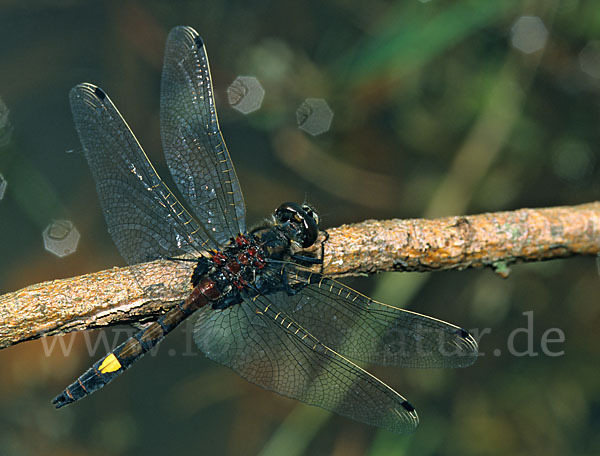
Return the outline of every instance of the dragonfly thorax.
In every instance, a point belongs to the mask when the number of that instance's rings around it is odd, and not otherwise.
[[[216,250],[209,252],[208,256],[202,256],[197,260],[197,264],[192,275],[192,285],[195,287],[203,281],[213,281],[220,292],[219,296],[213,303],[213,308],[225,308],[243,301],[240,292],[249,287],[252,288],[258,274],[266,265],[266,251],[252,234],[244,235],[240,234],[229,242],[222,250]]]
[[[192,276],[192,283],[195,287],[205,280],[213,282],[220,292],[219,297],[211,303],[214,309],[223,309],[242,302],[244,296],[252,296],[262,292],[270,292],[280,289],[285,289],[285,285],[266,276],[263,271],[269,260],[282,261],[289,261],[296,252],[314,244],[318,236],[318,215],[309,205],[287,202],[279,206],[274,212],[271,218],[262,225],[253,229],[250,233],[233,238],[220,250],[211,251],[208,255],[199,258]]]

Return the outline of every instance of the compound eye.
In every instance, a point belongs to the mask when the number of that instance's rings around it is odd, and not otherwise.
[[[307,205],[301,205],[291,202],[286,202],[279,206],[275,211],[274,216],[280,223],[284,224],[288,221],[293,226],[295,225],[293,236],[294,240],[302,244],[302,248],[307,248],[314,244],[317,238],[319,233],[315,211]]]
[[[305,203],[305,204],[302,205],[302,208],[309,217],[313,218],[316,224],[318,225],[319,223],[319,217],[316,211],[309,205]]]
[[[302,245],[303,248],[308,248],[314,244],[318,236],[319,230],[316,222],[314,218],[307,216],[304,220],[304,239]]]
[[[274,214],[275,218],[282,222],[286,222],[291,220],[300,221],[302,216],[299,214],[303,214],[303,210],[299,204],[291,202],[287,202],[282,204],[275,210]]]
[[[302,204],[303,216],[303,249],[312,246],[315,242],[318,236],[319,232],[318,224],[319,220],[318,215],[314,209],[306,204]]]

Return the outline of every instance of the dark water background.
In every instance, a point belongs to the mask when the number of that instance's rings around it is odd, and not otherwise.
[[[282,201],[307,199],[321,210],[325,227],[372,218],[437,216],[577,204],[599,200],[600,43],[600,6],[593,2],[374,1],[370,2],[212,1],[163,2],[5,1],[0,3],[0,97],[9,110],[9,125],[1,129],[0,172],[9,183],[0,205],[0,294],[38,282],[82,274],[124,264],[109,237],[97,202],[94,185],[76,136],[67,102],[68,89],[82,81],[96,82],[110,94],[163,177],[168,175],[161,152],[158,120],[160,75],[165,37],[172,25],[193,25],[205,39],[212,67],[221,125],[244,191],[250,223],[260,220]],[[507,281],[487,270],[417,274],[389,274],[349,281],[353,286],[386,302],[442,318],[486,334],[481,341],[482,356],[472,368],[458,370],[371,369],[416,405],[422,424],[413,436],[396,436],[263,391],[203,357],[192,347],[188,326],[172,334],[157,351],[109,387],[74,406],[55,412],[49,400],[105,352],[101,346],[90,356],[87,345],[125,335],[113,329],[77,335],[67,358],[57,344],[49,357],[40,340],[0,351],[0,455],[262,454],[411,455],[592,454],[600,453],[599,274],[595,258],[576,258],[515,267]],[[229,106],[225,90],[239,74],[257,76],[266,92],[261,109],[247,116]],[[297,129],[295,111],[306,97],[324,98],[335,114],[330,130],[314,138]],[[50,222],[63,219],[71,220],[81,235],[76,252],[61,259],[44,250],[42,232]],[[550,346],[559,356],[541,352],[542,336],[551,328],[564,334],[564,341]],[[539,51],[524,53],[514,46],[540,47]],[[524,331],[530,320],[532,351]],[[523,356],[508,351],[510,340]]]

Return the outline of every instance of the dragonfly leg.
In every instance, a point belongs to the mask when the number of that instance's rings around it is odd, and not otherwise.
[[[289,277],[287,269],[287,265],[283,267],[282,279],[284,290],[288,295],[292,296],[296,294],[303,289],[307,285],[304,283],[291,284],[289,281]]]
[[[323,262],[321,258],[316,258],[308,256],[294,254],[294,255],[291,256],[292,259],[301,263],[312,264],[312,265],[317,264],[322,264]]]

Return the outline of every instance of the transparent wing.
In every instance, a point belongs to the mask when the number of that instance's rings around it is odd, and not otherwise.
[[[302,326],[309,329],[313,335],[323,343],[353,360],[378,364],[415,368],[450,367],[466,367],[477,360],[478,346],[474,338],[465,330],[452,324],[424,315],[398,308],[375,301],[336,281],[293,265],[289,270],[287,279],[291,286],[309,283],[294,296],[282,291],[275,294],[270,298],[278,303],[278,307]]]
[[[167,39],[161,85],[161,134],[165,156],[175,183],[194,213],[205,227],[209,228],[213,237],[221,244],[240,233],[245,233],[245,208],[241,189],[231,160],[219,127],[208,60],[202,39],[193,28],[180,26],[172,29]]]
[[[284,395],[396,433],[412,432],[418,424],[418,417],[413,407],[400,395],[378,379],[321,343],[277,307],[277,302],[262,296],[222,310],[201,309],[194,328],[194,338],[199,348],[210,358],[233,369],[246,379],[264,388]]]
[[[76,128],[97,187],[97,192],[111,236],[124,259],[130,264],[197,252],[208,247],[217,247],[217,243],[183,207],[159,177],[125,121],[107,95],[99,88],[91,84],[84,83],[73,88],[70,93],[70,101]]]

